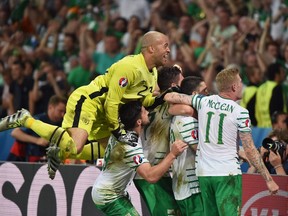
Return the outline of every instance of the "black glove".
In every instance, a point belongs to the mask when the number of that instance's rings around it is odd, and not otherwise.
[[[156,97],[154,103],[150,106],[146,108],[148,109],[153,109],[162,104],[165,102],[164,98],[167,93],[176,92],[181,93],[181,90],[179,86],[175,86],[171,87],[166,90],[162,93]]]
[[[129,145],[134,147],[137,146],[138,142],[138,134],[134,131],[125,131],[124,129],[120,129],[120,127],[116,129],[117,130],[112,131],[112,133],[116,138],[119,142],[122,142]]]

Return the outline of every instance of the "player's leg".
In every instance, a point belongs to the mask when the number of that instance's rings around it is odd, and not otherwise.
[[[203,204],[201,194],[199,193],[195,194],[194,194],[187,198],[182,200],[178,200],[177,203],[179,207],[181,212],[181,216],[191,216],[189,215],[198,216],[203,216],[204,212]]]
[[[85,145],[82,150],[78,155],[77,153],[76,159],[79,159],[93,161],[98,159],[99,158],[103,158],[104,156],[106,147],[108,142],[108,138],[100,140],[88,141]]]
[[[57,170],[62,160],[71,155],[77,155],[77,149],[73,139],[67,132],[66,130],[60,127],[45,123],[39,120],[34,119],[27,110],[21,109],[14,114],[1,119],[0,124],[0,131],[18,127],[25,127],[31,129],[41,137],[51,142],[47,152],[48,164],[48,171],[50,178],[54,178],[56,170]],[[87,140],[88,135],[86,135],[86,140]],[[80,133],[78,140],[81,135]],[[61,158],[58,156],[61,155]],[[81,139],[85,140],[85,138]]]
[[[159,181],[153,184],[150,183],[143,179],[135,179],[133,180],[136,187],[144,201],[149,211],[150,215],[156,215],[154,216],[161,215],[178,215],[179,209],[179,208],[174,198],[173,192],[172,189],[172,179],[169,177],[162,177]]]
[[[144,179],[134,179],[133,181],[135,186],[140,194],[145,203],[148,210],[151,216],[153,213],[156,203],[155,190],[154,186],[156,185],[148,182]]]
[[[114,216],[125,215],[136,216],[140,216],[140,215],[132,204],[130,200],[128,198],[124,197],[122,197],[110,203],[103,205],[96,205],[96,207],[102,211],[105,215]]]
[[[20,127],[25,127],[31,129],[41,137],[49,141],[54,144],[59,143],[60,147],[64,148],[68,151],[75,154],[76,153],[75,148],[64,145],[66,143],[70,145],[71,145],[71,138],[67,132],[62,128],[57,126],[42,122],[42,121],[34,119],[27,110],[23,109],[21,109],[14,114],[1,119],[0,124],[0,131],[2,131],[13,128]],[[60,141],[62,140],[60,139],[69,140],[66,142]],[[74,142],[73,139],[72,142]]]
[[[234,175],[236,176],[231,175],[231,176],[216,177],[214,178],[218,178],[216,183],[215,181],[216,192],[218,211],[220,216],[229,215],[234,215],[236,216],[241,214],[242,196],[242,176],[240,175]]]
[[[77,153],[76,159],[89,160],[96,160],[104,157],[105,151],[108,142],[109,136],[110,138],[111,133],[109,130],[109,126],[106,121],[104,114],[100,115],[97,115],[97,122],[94,122],[93,126],[92,127],[91,132],[88,138],[88,140],[82,150],[78,155]]]
[[[63,119],[62,126],[63,127],[55,129],[50,139],[52,145],[50,145],[47,151],[48,167],[48,171],[49,177],[53,179],[62,159],[63,160],[67,158],[76,158],[77,154],[81,152],[86,142],[91,131],[93,125],[96,119],[96,114],[99,104],[92,100],[87,93],[87,85],[74,91],[70,96],[67,103],[66,108],[66,112]]]
[[[153,215],[176,215],[180,215],[180,210],[178,205],[174,197],[174,195],[172,187],[172,181],[171,177],[163,177],[156,183],[155,187],[156,201],[156,207],[154,210]]]
[[[212,182],[211,181],[212,177],[208,176],[210,177],[199,176],[198,178],[201,191],[201,195],[203,203],[204,213],[203,215],[205,216],[209,216],[213,215],[214,216],[218,216],[218,210],[216,200],[215,193]]]
[[[27,118],[31,117],[30,113],[29,111],[25,109],[20,109],[22,110],[19,110],[15,113],[11,115],[5,117],[0,120],[0,132],[3,131],[8,130],[13,128],[22,127],[23,127],[25,122],[27,119]]]

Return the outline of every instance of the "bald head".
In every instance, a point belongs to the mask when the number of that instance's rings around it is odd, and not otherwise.
[[[148,31],[142,38],[142,44],[141,53],[142,53],[146,63],[148,69],[150,70],[154,67],[157,67],[165,65],[168,62],[169,58],[170,49],[169,46],[169,40],[167,36],[159,32],[155,31]]]
[[[142,39],[142,48],[146,48],[147,47],[155,44],[158,43],[164,39],[162,38],[168,37],[162,33],[155,31],[150,31],[145,34],[144,35]]]

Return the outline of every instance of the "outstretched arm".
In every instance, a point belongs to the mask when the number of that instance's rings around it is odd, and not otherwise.
[[[276,194],[279,188],[279,186],[275,183],[267,169],[263,161],[261,156],[257,150],[254,144],[251,133],[245,132],[239,132],[239,136],[242,142],[242,145],[244,149],[246,155],[249,161],[258,171],[262,176],[266,182],[266,184],[271,194]]]
[[[167,93],[164,98],[165,101],[169,103],[173,103],[176,104],[178,103],[183,104],[190,105],[192,104],[192,100],[193,96],[191,95],[182,94],[173,92],[174,93]]]
[[[171,104],[169,105],[169,109],[168,111],[170,115],[175,115],[190,116],[197,117],[197,113],[191,106],[183,104]]]

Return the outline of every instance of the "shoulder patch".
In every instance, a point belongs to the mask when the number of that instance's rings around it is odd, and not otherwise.
[[[133,157],[133,160],[136,165],[137,163],[137,165],[142,163],[143,159],[144,158],[140,157],[140,155],[137,155]]]
[[[124,77],[121,77],[119,81],[120,82],[118,82],[120,87],[126,87],[128,83],[128,79]]]
[[[198,139],[198,130],[194,129],[191,131],[191,135],[194,140]]]
[[[246,119],[245,124],[246,127],[250,127],[250,123],[249,119]]]

